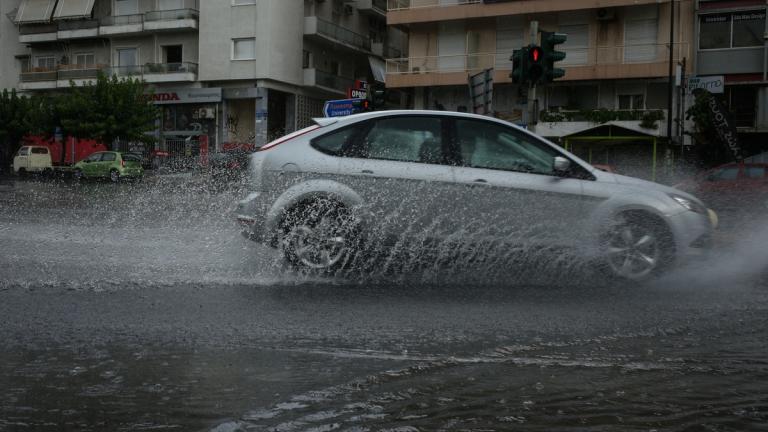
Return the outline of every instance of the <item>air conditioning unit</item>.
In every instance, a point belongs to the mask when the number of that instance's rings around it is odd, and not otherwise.
[[[607,8],[601,8],[597,10],[596,15],[597,20],[604,21],[610,21],[615,19],[616,17],[615,9]]]

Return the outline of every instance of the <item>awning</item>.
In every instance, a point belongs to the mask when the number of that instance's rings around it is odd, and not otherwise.
[[[369,62],[374,79],[374,80],[382,83],[386,83],[386,65],[384,61],[378,58],[369,55]]]
[[[90,18],[95,0],[59,0],[53,17],[55,19],[75,19]]]
[[[44,23],[50,21],[55,6],[56,0],[23,0],[18,10],[15,20],[16,23],[21,24]]]

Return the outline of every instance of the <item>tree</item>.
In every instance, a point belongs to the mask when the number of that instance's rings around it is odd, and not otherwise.
[[[72,82],[68,93],[57,98],[56,111],[65,134],[71,136],[98,140],[109,146],[118,138],[130,141],[152,142],[154,138],[146,133],[155,130],[155,123],[159,113],[158,109],[144,93],[144,82],[129,78],[108,77],[101,72],[94,83],[87,83],[82,86],[77,86]]]
[[[18,150],[21,140],[29,129],[28,114],[30,104],[26,97],[20,96],[14,90],[8,91],[7,89],[0,92],[0,163],[5,167],[9,161],[11,156]]]
[[[711,118],[710,108],[708,106],[708,101],[709,97],[719,97],[716,95],[708,95],[702,92],[696,95],[694,104],[686,110],[686,119],[694,121],[694,129],[691,135],[696,144],[694,148],[696,156],[701,164],[707,167],[719,165],[727,161],[731,160],[731,156],[719,141],[717,132]]]

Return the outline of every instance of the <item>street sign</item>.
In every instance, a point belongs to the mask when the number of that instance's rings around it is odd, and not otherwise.
[[[334,100],[326,101],[323,110],[325,117],[332,117],[345,116],[364,111],[366,99],[354,98],[352,99]]]
[[[367,99],[367,90],[363,89],[356,88],[352,89],[349,89],[349,94],[350,98],[357,99]]]
[[[718,76],[702,76],[698,77],[694,76],[688,78],[688,89],[690,93],[697,89],[706,90],[714,94],[720,94],[724,93],[724,78],[723,74]]]

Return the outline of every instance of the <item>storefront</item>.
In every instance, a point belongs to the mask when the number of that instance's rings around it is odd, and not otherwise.
[[[219,113],[219,109],[222,99],[222,88],[161,89],[157,87],[152,95],[153,102],[160,107],[161,113],[157,150],[165,152],[172,157],[187,157],[199,155],[201,137],[206,137],[203,141],[208,141],[211,151],[215,151],[219,148],[217,128]]]

